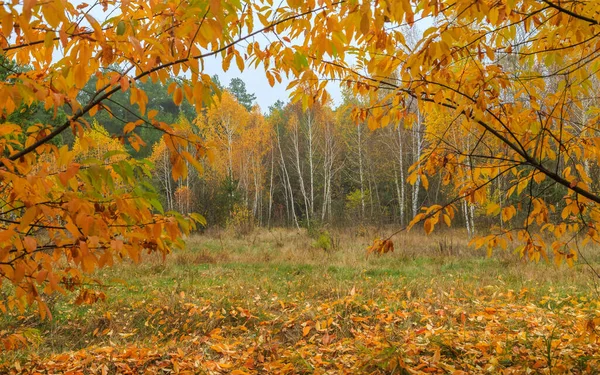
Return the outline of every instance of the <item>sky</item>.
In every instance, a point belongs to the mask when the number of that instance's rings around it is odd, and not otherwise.
[[[256,101],[260,107],[262,112],[268,112],[268,108],[278,100],[285,102],[289,102],[289,92],[285,91],[290,81],[283,76],[281,84],[275,81],[275,86],[271,87],[265,75],[264,70],[248,67],[241,73],[236,64],[232,64],[227,72],[223,71],[220,57],[210,57],[204,60],[205,73],[211,76],[216,74],[219,78],[221,84],[226,87],[232,78],[241,78],[246,84],[247,91],[256,95]],[[341,90],[338,84],[334,83],[329,83],[327,89],[333,100],[333,106],[336,107],[342,102],[342,97]]]

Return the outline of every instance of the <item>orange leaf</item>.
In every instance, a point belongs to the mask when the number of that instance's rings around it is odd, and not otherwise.
[[[183,98],[183,93],[181,89],[181,88],[178,87],[174,89],[173,100],[175,104],[175,105],[180,106],[182,102]]]
[[[307,325],[307,326],[304,327],[302,331],[303,335],[303,336],[307,336],[308,335],[312,328],[312,327]]]

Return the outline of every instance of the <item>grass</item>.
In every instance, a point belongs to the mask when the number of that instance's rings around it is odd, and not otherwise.
[[[222,231],[190,238],[186,250],[170,255],[166,261],[149,255],[140,266],[127,263],[100,271],[94,276],[104,281],[107,299],[90,306],[74,306],[75,295],[51,297],[52,321],[42,321],[32,312],[6,314],[0,318],[0,336],[20,331],[28,338],[29,346],[0,354],[0,371],[60,372],[68,367],[75,351],[80,359],[79,367],[89,373],[124,372],[118,364],[123,362],[143,373],[144,369],[162,369],[187,368],[190,372],[225,373],[238,369],[238,375],[255,371],[299,373],[327,372],[400,373],[407,371],[474,373],[506,369],[519,372],[527,368],[543,373],[560,373],[561,369],[576,368],[583,373],[599,363],[593,330],[585,323],[596,316],[598,294],[589,269],[583,263],[571,268],[524,262],[511,254],[499,253],[490,258],[468,247],[463,233],[452,231],[426,237],[417,233],[402,235],[395,239],[395,253],[366,257],[366,248],[378,231],[330,231],[340,245],[330,252],[314,247],[315,241],[303,232],[280,229],[271,231],[257,230],[242,239]],[[118,350],[149,350],[134,363],[107,353],[107,348]],[[589,259],[596,264],[600,258],[593,249],[586,249]]]

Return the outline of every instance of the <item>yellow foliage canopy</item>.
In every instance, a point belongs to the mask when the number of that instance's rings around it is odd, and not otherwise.
[[[96,122],[94,122],[91,128],[85,131],[82,137],[77,137],[72,148],[77,160],[84,161],[92,158],[100,161],[104,161],[111,163],[125,159],[127,155],[124,145],[118,139],[111,137],[106,129]]]
[[[522,253],[535,260],[545,257],[548,249],[570,260],[576,249],[572,234],[583,233],[587,240],[599,241],[600,203],[592,172],[600,166],[598,91],[600,46],[600,29],[596,1],[460,0],[305,1],[289,0],[274,8],[272,1],[103,1],[92,5],[58,1],[5,2],[0,7],[0,51],[5,58],[32,69],[13,73],[0,84],[0,115],[3,119],[37,101],[49,109],[70,106],[69,119],[57,127],[43,124],[26,129],[8,122],[0,125],[0,186],[2,205],[0,216],[0,281],[14,285],[14,293],[0,303],[0,310],[35,302],[47,313],[41,294],[64,289],[82,282],[84,274],[126,256],[139,261],[142,250],[168,252],[181,235],[194,226],[181,216],[165,215],[156,199],[136,183],[149,172],[147,163],[127,159],[83,169],[70,150],[52,145],[51,140],[69,129],[78,135],[85,151],[84,117],[105,110],[102,104],[118,91],[127,91],[143,117],[123,126],[122,136],[135,150],[145,144],[136,131],[140,125],[161,130],[170,153],[171,175],[176,181],[186,175],[188,165],[200,166],[197,160],[208,154],[201,130],[180,135],[176,126],[157,121],[155,111],[146,111],[148,96],[137,84],[147,78],[165,83],[173,76],[185,77],[168,87],[176,105],[185,99],[199,109],[211,106],[216,88],[204,70],[204,59],[219,56],[226,71],[234,61],[238,68],[261,67],[272,85],[284,75],[291,78],[292,97],[305,108],[328,100],[326,82],[341,82],[367,103],[354,111],[356,119],[374,128],[399,123],[412,124],[411,103],[415,103],[424,117],[426,131],[444,142],[431,142],[414,172],[422,176],[440,173],[445,184],[475,205],[518,196],[526,200],[526,218],[512,229],[500,228],[496,236],[478,240],[477,245],[495,247],[499,237],[523,241]],[[213,139],[227,149],[228,174],[234,175],[233,148],[237,126],[247,126],[248,120],[226,124],[222,113],[209,114],[206,123]],[[416,218],[432,230],[436,223],[453,217],[447,205],[426,209]],[[541,194],[549,182],[564,190],[560,217],[545,214],[554,210]],[[78,93],[93,75],[97,83],[87,102],[79,103]],[[511,185],[495,196],[490,187],[499,176],[512,176]],[[551,246],[530,232],[533,223],[557,238]],[[406,31],[426,18],[433,25],[410,39]],[[36,162],[52,154],[58,173]],[[260,33],[274,36],[262,45],[253,38]],[[222,110],[235,112],[235,105],[222,105]],[[456,174],[468,163],[470,173]],[[502,214],[508,222],[519,215]],[[491,210],[496,216],[504,210]]]

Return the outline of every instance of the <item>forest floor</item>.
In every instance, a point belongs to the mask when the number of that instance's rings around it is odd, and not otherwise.
[[[463,232],[446,232],[427,237],[417,234],[402,234],[395,239],[395,253],[366,257],[366,250],[377,232],[364,230],[332,231],[335,248],[325,251],[304,232],[278,229],[273,231],[256,230],[242,238],[223,232],[189,238],[187,248],[162,259],[151,257],[139,265],[125,264],[99,271],[96,276],[106,284],[96,289],[106,294],[106,300],[90,305],[74,305],[76,294],[56,297],[50,303],[53,321],[41,321],[33,311],[0,316],[0,337],[18,332],[28,339],[28,346],[17,350],[0,352],[0,373],[143,374],[320,374],[422,374],[532,373],[537,374],[600,373],[600,349],[595,332],[600,329],[600,296],[588,265],[556,267],[548,263],[526,263],[511,253],[497,253],[491,257],[467,247]],[[589,262],[600,263],[600,255],[587,248]]]

